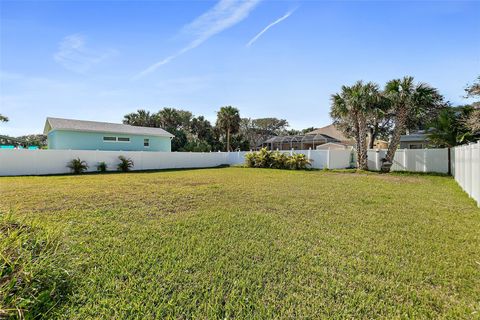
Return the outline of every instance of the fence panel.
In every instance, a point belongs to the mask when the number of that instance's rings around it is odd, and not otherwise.
[[[466,193],[476,201],[480,208],[480,140],[479,142],[472,144],[455,147],[453,154],[454,167],[453,174],[457,182]]]
[[[429,172],[448,173],[448,149],[398,149],[395,154],[391,170],[394,171]],[[368,166],[369,170],[380,170],[381,166],[381,160],[386,156],[386,150],[368,150]]]
[[[244,157],[247,152],[213,152],[209,153],[191,152],[154,152],[132,151],[104,151],[82,150],[22,150],[0,150],[0,176],[61,174],[68,173],[67,163],[77,157],[87,162],[89,172],[97,171],[97,165],[101,162],[105,162],[109,171],[116,170],[119,162],[118,157],[122,155],[133,160],[134,164],[133,170],[148,170],[163,169],[213,167],[225,164],[230,165],[244,164]],[[350,150],[296,150],[295,153],[302,153],[312,160],[312,167],[317,169],[328,168],[333,169],[346,168],[350,166]],[[293,151],[283,151],[287,153],[293,153]]]

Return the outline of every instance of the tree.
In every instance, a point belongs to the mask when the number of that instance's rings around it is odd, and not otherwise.
[[[377,90],[372,100],[371,106],[369,108],[367,117],[368,143],[368,148],[373,150],[377,138],[388,140],[392,130],[392,118],[390,112],[390,104],[388,99],[386,99],[382,92]]]
[[[446,148],[444,147],[450,148],[455,146],[462,142],[465,138],[466,131],[464,126],[462,125],[461,118],[462,120],[461,112],[457,111],[453,108],[446,108],[439,112],[438,117],[431,122],[428,137],[431,145],[437,147]]]
[[[226,135],[226,150],[231,151],[230,144],[231,135],[236,133],[239,131],[240,123],[240,117],[239,110],[231,106],[225,106],[220,108],[220,109],[217,113],[217,117],[216,126],[220,128]]]
[[[0,122],[8,122],[9,121],[8,117],[4,116],[1,114],[0,115]]]
[[[342,86],[341,92],[331,96],[331,109],[330,116],[334,119],[334,123],[341,124],[339,128],[344,130],[346,134],[353,136],[356,142],[357,160],[358,169],[364,170],[368,170],[366,136],[367,138],[367,120],[380,101],[380,94],[378,85],[370,82],[365,84],[361,81],[357,81],[353,86]]]
[[[47,136],[43,134],[30,134],[32,135],[28,135],[17,137],[18,140],[20,140],[24,141],[26,145],[34,146],[38,146],[39,148],[46,147],[48,143],[47,142]]]
[[[384,94],[389,100],[394,122],[394,128],[388,150],[382,166],[382,172],[389,172],[393,161],[394,156],[400,142],[401,135],[405,133],[409,119],[414,119],[417,115],[421,116],[430,113],[438,113],[439,110],[444,107],[443,97],[439,94],[438,90],[424,83],[415,83],[413,77],[406,76],[402,79],[395,79],[388,82],[384,90]]]
[[[204,116],[198,116],[200,117],[195,117],[191,120],[190,129],[191,133],[196,136],[197,139],[205,141],[210,141],[213,137],[213,128],[210,122],[203,117]]]
[[[155,115],[150,114],[150,112],[143,109],[140,109],[136,112],[130,113],[124,116],[123,123],[135,126],[153,127],[157,127],[157,123]]]
[[[469,117],[464,120],[465,125],[467,126],[473,135],[477,136],[480,135],[480,101],[476,101],[471,104],[475,109],[470,113]],[[480,98],[480,76],[479,76],[474,83],[470,85],[465,89],[466,93],[466,98]]]
[[[248,140],[249,147],[256,147],[266,140],[272,136],[284,134],[287,126],[288,128],[288,123],[285,119],[269,118],[257,118],[259,119],[242,118],[240,124],[240,128],[239,132],[244,136],[244,139]],[[242,145],[245,146],[245,143]]]
[[[464,120],[464,122],[467,128],[471,131],[472,135],[476,136],[480,136],[480,109],[475,109],[477,110],[473,110],[468,118]]]

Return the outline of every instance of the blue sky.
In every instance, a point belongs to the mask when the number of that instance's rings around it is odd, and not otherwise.
[[[480,1],[403,1],[246,1],[223,0],[217,1],[50,1],[0,1],[0,113],[10,117],[10,123],[0,125],[0,134],[17,135],[42,132],[45,117],[50,116],[103,121],[120,122],[125,114],[141,108],[154,111],[164,107],[173,107],[185,109],[214,121],[216,112],[222,105],[232,105],[240,109],[242,117],[275,117],[287,119],[293,128],[318,127],[329,123],[329,97],[343,85],[362,79],[383,84],[389,79],[409,75],[435,86],[454,104],[466,103],[462,97],[464,86],[480,75]]]

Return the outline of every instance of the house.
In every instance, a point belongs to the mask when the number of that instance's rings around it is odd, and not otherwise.
[[[400,149],[422,149],[427,147],[428,145],[428,137],[424,130],[418,131],[410,134],[404,135],[401,136],[400,141]]]
[[[47,135],[48,149],[97,150],[122,151],[171,151],[171,140],[174,136],[161,128],[145,127],[127,125],[123,124],[88,121],[47,117],[44,129],[44,134]]]
[[[316,150],[343,150],[352,149],[352,147],[341,143],[329,142],[327,143],[316,146]]]
[[[345,137],[333,124],[325,127],[314,130],[303,135],[298,135],[276,136],[271,137],[256,147],[259,148],[265,147],[271,150],[296,150],[317,149],[318,146],[329,143],[340,144],[346,146],[353,146],[354,141]]]
[[[377,149],[388,149],[388,141],[382,140],[375,140],[374,143],[374,147],[372,148]]]
[[[347,146],[353,146],[355,143],[353,139],[347,137],[339,130],[332,124],[331,124],[324,127],[322,127],[307,133],[307,135],[322,135],[327,136]]]

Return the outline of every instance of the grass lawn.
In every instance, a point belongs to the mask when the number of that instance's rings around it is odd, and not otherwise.
[[[260,318],[480,318],[480,209],[461,190],[451,177],[391,174],[387,175],[313,171],[288,171],[261,169],[224,168],[216,169],[96,175],[0,178],[0,209],[3,213],[1,233],[2,271],[3,309],[22,304],[33,314],[70,319],[105,318],[200,318],[204,319],[227,318],[249,319]],[[25,279],[15,285],[14,277]]]

